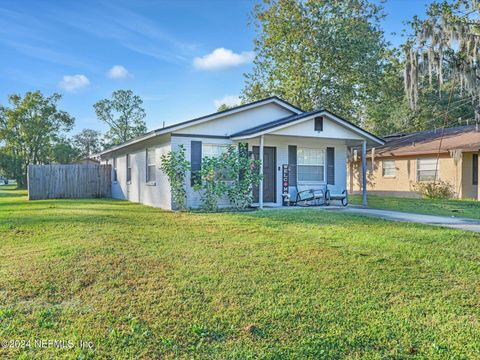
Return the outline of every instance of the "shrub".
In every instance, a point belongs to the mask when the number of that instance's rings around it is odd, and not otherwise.
[[[181,144],[178,151],[173,152],[171,151],[161,156],[161,168],[166,174],[170,183],[172,196],[176,210],[186,210],[186,200],[187,196],[186,191],[186,174],[190,167],[190,163],[185,159],[185,148]]]
[[[238,152],[234,146],[230,146],[223,159],[229,179],[232,179],[227,185],[227,195],[232,206],[238,209],[244,209],[251,205],[253,201],[253,187],[258,185],[261,179],[258,169],[261,161],[248,158],[248,150],[245,144],[240,144],[240,148]]]
[[[207,211],[218,211],[218,200],[225,194],[226,190],[225,178],[224,165],[220,157],[204,157],[202,160],[202,164],[200,172],[200,180],[194,184],[194,190],[200,192],[202,208]]]
[[[454,187],[451,183],[442,180],[426,182],[418,182],[414,185],[414,189],[425,198],[434,199],[445,199],[454,197],[455,193]]]
[[[245,144],[241,144],[239,152],[235,146],[230,145],[225,153],[218,157],[206,157],[202,159],[202,167],[200,173],[201,181],[194,185],[194,190],[201,192],[202,209],[209,211],[218,211],[218,201],[222,196],[227,195],[231,205],[238,210],[243,209],[251,205],[253,201],[253,186],[258,185],[260,181],[261,177],[258,171],[259,161],[248,158],[248,151]]]

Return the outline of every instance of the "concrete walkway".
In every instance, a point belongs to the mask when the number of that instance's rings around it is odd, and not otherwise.
[[[350,213],[367,216],[380,218],[388,220],[419,223],[452,228],[466,231],[479,232],[480,234],[480,221],[471,219],[429,215],[386,210],[382,210],[348,206],[347,208],[335,207],[324,207],[320,208],[328,211],[336,211]]]

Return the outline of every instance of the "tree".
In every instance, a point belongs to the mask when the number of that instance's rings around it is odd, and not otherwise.
[[[422,95],[426,93],[434,97],[435,101],[443,103],[446,117],[442,122],[447,123],[459,116],[465,118],[472,118],[480,122],[480,71],[479,67],[480,57],[479,50],[480,46],[480,6],[476,0],[456,0],[431,3],[427,11],[427,19],[421,20],[416,16],[410,24],[413,34],[403,46],[405,57],[404,75],[405,85],[405,92],[409,100],[410,107],[414,110],[421,109],[422,101]]]
[[[379,23],[383,16],[381,7],[366,0],[347,0],[343,1],[315,0],[298,1],[294,0],[265,0],[263,4],[257,5],[253,12],[257,33],[255,44],[256,55],[252,72],[246,75],[246,85],[242,94],[242,99],[247,101],[260,99],[272,95],[278,95],[290,102],[306,110],[311,110],[325,107],[358,123],[365,119],[365,108],[377,95],[388,59],[389,50]]]
[[[69,164],[79,159],[81,156],[80,150],[76,147],[72,145],[71,141],[63,138],[57,141],[52,147],[51,154],[51,162],[59,164]]]
[[[217,109],[217,112],[225,111],[230,109],[234,107],[229,105],[228,105],[224,103],[222,104],[220,104]]]
[[[81,132],[73,137],[73,142],[74,146],[78,149],[81,158],[87,158],[96,153],[101,152],[101,132],[91,129],[83,129]]]
[[[134,95],[131,90],[117,90],[112,93],[112,99],[103,99],[94,104],[94,108],[98,119],[107,124],[110,128],[106,135],[106,139],[110,146],[119,144],[141,135],[147,131],[146,124],[143,120],[146,114],[142,107],[143,101],[138,95]]]
[[[27,168],[29,164],[38,164],[48,162],[51,154],[51,148],[58,139],[63,131],[69,131],[74,123],[74,118],[64,111],[58,109],[57,104],[61,97],[58,93],[46,97],[39,91],[34,92],[27,92],[23,97],[16,94],[8,96],[9,107],[0,106],[0,140],[4,145],[2,149],[3,158],[8,159],[6,167],[13,171],[12,177],[15,178],[19,187],[24,187],[26,183]]]

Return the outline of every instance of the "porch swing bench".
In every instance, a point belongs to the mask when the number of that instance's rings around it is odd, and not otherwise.
[[[327,189],[325,192],[325,206],[329,206],[331,201],[340,201],[341,203],[344,207],[348,205],[348,194],[347,190],[343,190],[341,194],[331,194],[330,190]]]
[[[288,194],[283,194],[284,200],[289,206],[319,206],[325,204],[325,193],[324,189],[317,188],[319,189],[298,187],[297,185],[293,186],[288,186],[289,191]]]

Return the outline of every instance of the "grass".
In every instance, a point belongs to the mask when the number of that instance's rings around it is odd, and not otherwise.
[[[476,219],[480,219],[480,202],[473,200],[445,199],[431,199],[409,198],[403,198],[390,196],[368,195],[368,207],[378,209],[392,210],[417,213],[435,215],[461,217]],[[349,195],[350,204],[361,205],[361,195]]]
[[[480,238],[478,234],[406,223],[399,223],[314,209],[214,214],[166,212],[137,204],[107,199],[26,201],[24,192],[2,187],[0,191],[0,339],[93,341],[94,349],[64,349],[54,348],[0,349],[0,358],[155,359],[159,358],[278,359],[385,359],[463,359],[480,357]]]

